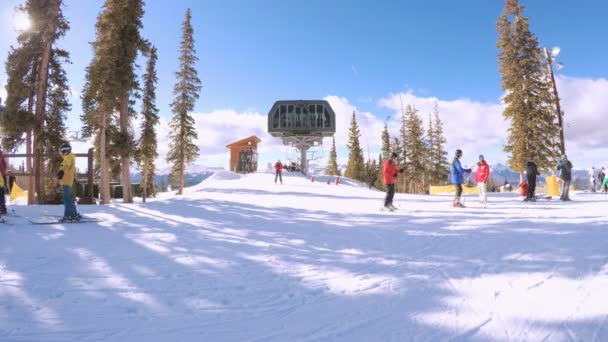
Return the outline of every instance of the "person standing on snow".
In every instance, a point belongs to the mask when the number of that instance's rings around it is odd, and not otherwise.
[[[464,174],[473,170],[469,169],[463,169],[459,160],[462,156],[463,152],[459,149],[457,149],[451,167],[451,182],[455,185],[456,189],[455,196],[453,202],[453,206],[462,208],[465,206],[460,202],[460,198],[462,195],[463,190]]]
[[[282,173],[283,165],[279,159],[275,164],[274,166],[275,172],[275,184],[276,184],[278,178],[280,180],[280,184],[282,184]]]
[[[394,160],[399,156],[394,151],[391,155],[390,159],[385,160],[383,163],[383,182],[387,189],[386,195],[384,203],[384,208],[388,209],[389,211],[393,211],[397,209],[393,204],[393,200],[395,192],[394,177],[396,177],[399,173],[403,173],[404,169],[402,168],[398,170],[395,164]]]
[[[590,191],[593,192],[595,192],[596,184],[595,172],[595,168],[593,165],[589,172]]]
[[[569,194],[569,190],[570,184],[572,180],[572,174],[571,172],[572,168],[572,164],[567,158],[566,154],[564,154],[558,164],[557,169],[560,174],[559,176],[562,180],[560,196],[560,200],[565,201],[570,201]]]
[[[487,203],[486,183],[489,178],[490,173],[490,169],[488,163],[484,159],[484,155],[479,155],[479,161],[477,165],[477,169],[475,175],[475,180],[478,186],[480,203],[485,204]]]
[[[528,185],[527,195],[524,201],[536,201],[535,193],[537,178],[540,174],[538,171],[537,166],[534,161],[532,157],[531,157],[526,165],[526,169]]]
[[[606,174],[605,173],[605,167],[601,167],[598,173],[598,183],[600,186],[600,191],[605,192],[603,184]]]
[[[60,170],[57,175],[62,187],[64,207],[64,217],[59,222],[74,221],[79,221],[81,217],[77,212],[75,204],[72,195],[72,189],[75,179],[76,174],[75,159],[75,155],[71,152],[72,150],[69,143],[64,143],[60,146],[59,150],[63,159]]]

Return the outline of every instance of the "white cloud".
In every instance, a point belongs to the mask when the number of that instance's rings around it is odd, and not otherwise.
[[[7,96],[6,87],[6,81],[1,79],[0,80],[0,99],[2,99],[2,105],[5,105],[6,100]]]
[[[509,125],[502,117],[503,106],[498,98],[495,103],[484,103],[468,99],[444,100],[433,97],[418,96],[411,92],[397,94],[391,94],[377,102],[379,106],[394,111],[388,126],[392,137],[399,133],[401,107],[400,94],[405,106],[412,105],[418,109],[424,120],[426,129],[429,114],[433,113],[434,103],[438,104],[447,142],[447,149],[451,157],[456,147],[464,150],[464,162],[471,166],[476,162],[478,154],[484,154],[491,163],[505,162],[508,156],[502,151]],[[608,93],[608,80],[573,78],[561,76],[557,80],[565,115],[567,151],[576,168],[587,168],[593,165],[607,164],[608,159],[608,135],[604,134],[608,116],[608,98],[604,94]],[[228,167],[229,152],[225,145],[252,135],[257,135],[262,141],[259,146],[260,168],[265,168],[266,164],[279,158],[283,160],[297,160],[299,156],[295,149],[283,145],[280,139],[274,138],[267,133],[267,114],[252,110],[241,112],[231,109],[220,109],[207,112],[192,114],[195,119],[199,138],[197,143],[200,148],[201,156],[197,163],[208,166]],[[360,141],[366,155],[368,144],[372,157],[376,157],[380,147],[384,118],[375,113],[361,111],[345,97],[327,96],[326,98],[336,113],[336,139],[339,163],[345,163],[347,159],[346,147],[352,112],[355,111],[361,134]],[[169,118],[162,117],[158,128],[159,156],[156,164],[160,167],[167,166],[165,159],[168,150]],[[325,139],[316,156],[323,156],[314,163],[321,164],[326,162],[331,145],[331,139]],[[134,123],[135,132],[139,131],[139,118]]]
[[[344,97],[329,96],[324,99],[329,102],[336,115],[336,132],[335,137],[337,149],[345,153],[338,153],[338,157],[339,163],[346,163],[348,157],[345,152],[348,141],[348,133],[351,125],[352,113],[355,112],[358,126],[361,133],[360,144],[366,156],[368,145],[371,153],[380,149],[381,135],[384,124],[382,120],[370,112],[361,112]],[[323,140],[327,151],[331,148],[331,138],[327,138]],[[372,158],[377,157],[372,154]]]
[[[391,120],[389,129],[391,136],[398,134],[400,126],[401,114],[401,101],[404,106],[410,105],[416,108],[423,119],[425,131],[428,126],[428,116],[434,112],[435,103],[437,102],[447,141],[446,147],[451,158],[452,151],[458,148],[463,150],[467,161],[475,160],[478,154],[484,154],[488,160],[496,162],[503,162],[506,158],[502,152],[502,146],[507,134],[507,125],[502,116],[502,106],[498,103],[482,103],[467,99],[462,99],[447,101],[432,97],[419,97],[410,92],[405,93],[393,94],[379,101],[379,105],[393,110],[395,114]]]
[[[192,113],[198,134],[197,144],[200,149],[200,157],[197,163],[208,166],[220,166],[228,169],[230,155],[228,150],[225,146],[231,143],[253,135],[257,136],[263,141],[258,146],[261,166],[270,161],[277,156],[276,152],[282,152],[284,148],[280,139],[274,138],[267,133],[267,115],[251,111],[247,112],[240,112],[230,109],[221,109],[209,112],[197,113]],[[161,118],[157,134],[159,141],[159,157],[156,165],[167,166],[165,159],[169,149],[170,118]]]
[[[586,168],[592,165],[606,165],[608,158],[608,136],[606,132],[608,125],[608,84],[608,80],[603,78],[594,79],[559,76],[556,81],[564,113],[564,126],[566,149],[570,159],[580,162],[575,167]]]
[[[475,160],[478,154],[483,154],[492,162],[505,162],[508,156],[502,150],[506,140],[509,124],[502,117],[503,106],[498,99],[495,103],[483,103],[468,99],[460,99],[447,101],[431,97],[419,97],[410,92],[398,94],[392,94],[379,101],[379,105],[395,111],[395,117],[399,117],[401,110],[400,94],[405,105],[410,104],[416,107],[422,115],[426,125],[428,114],[433,112],[434,102],[438,103],[441,121],[443,121],[449,155],[457,148],[464,149],[465,160],[470,162]],[[567,153],[577,168],[588,168],[593,165],[608,165],[608,136],[606,132],[608,112],[608,80],[603,78],[594,79],[559,76],[557,82],[562,108],[565,113],[564,119],[566,146]],[[390,134],[397,134],[399,122],[393,120],[391,124],[395,127]]]

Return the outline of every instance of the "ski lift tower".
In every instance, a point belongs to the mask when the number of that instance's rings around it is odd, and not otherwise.
[[[268,115],[268,131],[271,136],[281,138],[285,145],[290,145],[298,149],[301,155],[300,162],[300,168],[305,176],[308,172],[308,168],[306,155],[308,150],[313,146],[321,145],[324,137],[332,137],[336,131],[336,122],[335,113],[327,101],[323,100],[282,100],[274,103]]]

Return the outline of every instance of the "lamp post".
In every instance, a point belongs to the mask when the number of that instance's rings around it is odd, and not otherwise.
[[[559,98],[554,75],[553,70],[553,59],[556,58],[560,51],[560,47],[553,47],[550,54],[548,48],[544,48],[545,55],[547,60],[547,65],[549,72],[550,76],[555,97],[557,113],[558,118],[558,122],[560,129],[560,146],[561,154],[564,155],[565,153],[565,144],[564,135],[563,120],[562,118],[563,114],[561,110]],[[556,67],[558,71],[564,66],[560,63],[556,63]]]

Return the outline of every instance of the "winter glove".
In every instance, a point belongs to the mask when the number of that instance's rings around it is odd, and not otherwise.
[[[62,180],[62,179],[64,175],[64,171],[62,170],[60,170],[57,174],[57,176],[58,180]]]

